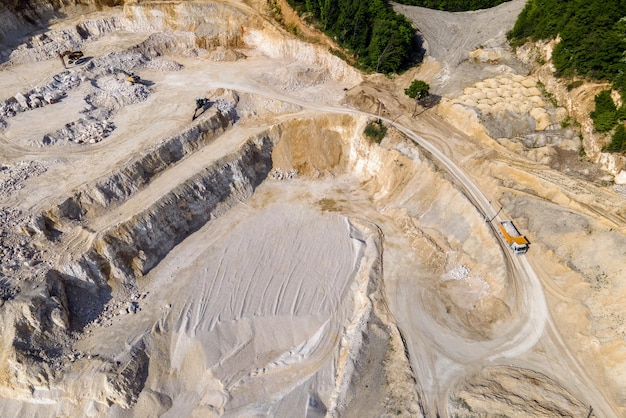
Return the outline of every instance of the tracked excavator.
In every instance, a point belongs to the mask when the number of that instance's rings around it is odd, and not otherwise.
[[[65,61],[66,56],[68,60],[68,64],[73,64],[81,58],[84,56],[83,52],[79,50],[75,51],[74,51],[67,50],[59,54],[59,56],[63,64],[64,68],[68,69],[67,68],[67,65]]]
[[[132,84],[140,83],[141,82],[141,78],[133,73],[129,73],[126,71],[119,69],[117,71],[125,76],[125,81],[126,81]]]
[[[197,98],[195,99],[196,107],[192,118],[192,122],[193,121],[205,111],[211,104],[210,100],[207,98]],[[198,110],[201,110],[200,114],[197,114]]]

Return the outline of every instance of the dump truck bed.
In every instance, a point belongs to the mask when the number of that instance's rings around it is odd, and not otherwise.
[[[524,253],[528,250],[529,242],[525,237],[521,235],[515,226],[511,221],[503,221],[498,225],[505,239],[513,251],[517,253]]]

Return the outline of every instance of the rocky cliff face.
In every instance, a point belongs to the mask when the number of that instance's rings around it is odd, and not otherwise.
[[[586,82],[575,88],[568,88],[569,80],[565,80],[554,77],[555,68],[550,61],[555,42],[544,42],[530,43],[517,49],[517,55],[521,60],[535,68],[534,74],[543,84],[548,92],[553,95],[559,104],[567,109],[569,113],[580,126],[580,131],[585,155],[593,162],[597,164],[610,173],[615,177],[616,182],[623,182],[621,172],[626,169],[626,157],[622,155],[602,152],[601,148],[611,140],[609,135],[595,131],[592,119],[588,116],[595,108],[594,98],[600,91],[611,88],[607,83],[591,82]],[[538,66],[536,62],[546,62]]]
[[[0,4],[0,45],[5,44],[12,44],[18,38],[25,35],[34,30],[44,28],[56,20],[73,16],[79,14],[101,9],[104,7],[121,5],[125,2],[121,0],[28,0],[24,1],[8,1]]]

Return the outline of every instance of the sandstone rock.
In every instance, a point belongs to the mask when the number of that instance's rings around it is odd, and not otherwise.
[[[538,131],[542,131],[551,124],[551,119],[549,114],[542,108],[534,108],[530,111],[530,115],[534,118],[536,124],[535,129]]]
[[[15,96],[14,96],[17,101],[17,102],[21,107],[24,110],[29,108],[28,101],[26,97],[21,93],[18,92]]]
[[[614,180],[616,184],[621,185],[626,185],[626,170],[622,170],[616,175]]]
[[[569,116],[568,110],[562,107],[558,107],[555,112],[554,118],[556,123],[560,123],[566,121]]]

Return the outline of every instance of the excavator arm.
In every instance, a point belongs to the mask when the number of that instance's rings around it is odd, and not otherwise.
[[[59,56],[63,64],[64,68],[67,68],[65,61],[65,58],[67,55],[68,59],[68,63],[71,64],[75,63],[78,60],[84,56],[83,52],[79,50],[75,51],[74,51],[67,50],[59,54]]]

